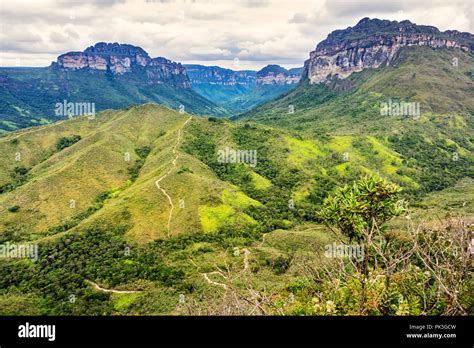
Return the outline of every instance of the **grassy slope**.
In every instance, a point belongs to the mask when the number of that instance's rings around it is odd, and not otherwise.
[[[436,114],[438,123],[448,117],[454,121],[456,115],[459,122],[466,121],[466,114],[474,109],[473,84],[474,59],[472,54],[467,54],[459,50],[440,49],[436,50],[424,47],[413,47],[401,50],[395,65],[376,69],[367,69],[360,73],[355,73],[345,80],[336,80],[329,83],[329,88],[324,85],[308,85],[304,83],[279,99],[256,108],[239,118],[251,119],[264,123],[300,130],[308,134],[314,135],[324,131],[333,134],[375,134],[407,127],[418,126],[419,123],[407,122],[406,117],[393,117],[381,116],[379,107],[381,102],[385,102],[389,99],[420,102],[422,116],[421,120],[423,129],[432,126],[426,122],[432,114]],[[295,114],[288,114],[288,105],[294,105]],[[452,58],[458,58],[458,68],[452,65]]]
[[[308,205],[306,191],[315,196],[314,187],[333,176],[342,181],[345,176],[336,174],[340,163],[329,161],[331,152],[352,148],[355,138],[335,137],[326,142],[299,138],[292,133],[263,126],[250,126],[223,120],[211,121],[196,116],[185,126],[177,167],[161,184],[173,198],[175,206],[169,238],[165,228],[169,206],[163,194],[156,189],[154,181],[166,172],[174,157],[172,151],[178,131],[188,116],[153,104],[124,110],[102,112],[95,121],[79,118],[48,126],[26,130],[12,134],[0,141],[0,149],[7,155],[1,164],[3,178],[7,178],[16,163],[11,160],[17,150],[24,154],[22,164],[31,169],[26,183],[12,191],[0,195],[2,230],[0,237],[6,237],[6,224],[13,228],[23,226],[11,241],[37,240],[40,244],[40,261],[36,263],[18,260],[0,262],[0,272],[7,272],[6,285],[0,293],[0,313],[25,314],[187,314],[186,306],[179,303],[181,294],[186,294],[186,304],[193,302],[193,313],[210,314],[225,294],[222,289],[207,282],[203,274],[225,268],[237,275],[244,267],[244,248],[248,250],[249,271],[236,280],[233,285],[245,289],[249,284],[268,293],[286,294],[288,284],[297,284],[309,267],[319,267],[325,245],[332,241],[331,235],[321,226],[307,221],[315,217],[300,215],[300,208],[315,212],[317,205]],[[442,218],[450,207],[456,209],[467,194],[472,195],[472,183],[463,181],[456,187],[429,196],[420,206]],[[254,167],[215,164],[215,151],[226,146],[241,149],[258,149],[259,166]],[[66,231],[45,231],[93,204],[97,195],[105,191],[111,192],[101,207]],[[133,149],[147,145],[152,147],[135,182],[129,182],[128,170],[138,158]],[[139,294],[103,294],[92,290],[83,279],[91,279],[108,288],[145,290]],[[82,137],[79,142],[59,152],[53,151],[58,138],[79,133]],[[358,150],[358,163],[365,163],[370,170],[384,170],[380,163]],[[376,143],[376,149],[391,161],[397,161],[398,155],[381,143]],[[76,305],[62,304],[71,291],[78,295]],[[132,257],[123,257],[123,243],[132,247]],[[77,200],[77,209],[70,209],[68,205],[71,195]],[[464,214],[472,216],[472,204],[462,207]],[[296,210],[290,210],[286,200],[295,198]],[[17,212],[5,211],[12,203],[21,206]],[[127,150],[133,155],[130,164],[122,159]],[[98,230],[99,234],[88,242],[89,230]],[[181,197],[186,201],[184,209],[178,208]],[[254,231],[268,232],[264,239]],[[209,275],[214,281],[222,282],[221,277]],[[51,255],[58,259],[55,264],[48,261]],[[448,208],[435,203],[447,201]],[[25,281],[16,284],[19,274]],[[145,268],[146,273],[134,273]]]
[[[84,117],[14,133],[0,140],[0,149],[5,155],[0,160],[0,186],[13,182],[15,167],[21,166],[29,169],[24,181],[13,190],[0,195],[1,219],[0,231],[9,231],[30,240],[70,229],[80,230],[97,225],[105,226],[129,222],[126,235],[131,240],[142,243],[167,236],[166,223],[170,208],[167,199],[155,186],[155,181],[171,168],[174,157],[172,149],[176,142],[178,129],[189,116],[149,104],[120,111],[105,111],[92,121]],[[195,117],[183,130],[181,155],[171,175],[165,178],[161,184],[171,195],[175,206],[170,231],[172,235],[194,233],[198,231],[213,232],[226,225],[258,225],[268,219],[258,214],[270,214],[274,229],[312,217],[303,217],[298,209],[316,209],[330,190],[363,174],[379,174],[403,186],[407,192],[417,192],[424,183],[421,179],[426,168],[420,164],[407,162],[401,154],[391,148],[388,140],[370,136],[336,135],[319,139],[303,138],[293,132],[226,121],[211,122],[204,118]],[[255,168],[245,165],[217,164],[217,150],[226,148],[258,151],[258,164]],[[140,170],[137,181],[131,182],[129,171],[140,160],[134,149],[150,146],[151,151]],[[55,150],[59,138],[78,134],[83,138],[79,142],[61,151]],[[97,197],[105,191],[109,193],[98,209],[88,215],[87,210],[97,205]],[[291,198],[296,204],[296,211],[280,213]],[[247,211],[254,205],[259,212],[250,217]],[[246,203],[245,195],[252,197],[254,203]],[[131,157],[129,163],[123,158],[127,152]],[[21,161],[14,161],[17,153],[21,153]],[[75,200],[75,208],[70,208],[70,200]],[[8,211],[15,206],[21,207],[15,212]],[[179,207],[180,199],[184,199],[184,208]],[[235,194],[242,190],[246,195]],[[67,224],[68,228],[58,228]]]
[[[14,230],[24,238],[31,239],[54,233],[48,230],[72,219],[95,204],[97,196],[106,191],[112,192],[102,208],[81,220],[73,230],[80,230],[90,226],[120,222],[119,216],[125,216],[130,225],[127,236],[134,241],[143,242],[166,236],[166,223],[169,211],[169,204],[166,198],[155,186],[155,181],[171,168],[174,155],[172,149],[177,139],[177,132],[189,115],[177,113],[169,109],[148,104],[143,106],[121,111],[108,111],[101,113],[92,121],[84,117],[74,119],[41,128],[34,128],[12,134],[0,140],[0,146],[4,155],[1,160],[0,185],[12,181],[11,175],[15,167],[21,166],[29,169],[26,182],[0,196],[2,223],[1,230]],[[204,164],[187,154],[183,153],[171,175],[164,179],[160,185],[166,189],[172,197],[176,208],[173,213],[171,229],[172,234],[189,233],[202,229],[199,207],[215,205],[224,201],[222,192],[238,192],[238,188],[220,181]],[[150,145],[152,149],[139,173],[137,180],[131,183],[128,171],[138,159],[135,149]],[[79,142],[59,152],[54,148],[60,137],[76,135],[83,137]],[[224,203],[238,215],[240,196],[232,200],[228,199]],[[6,209],[17,205],[21,208],[16,212],[11,212]],[[15,161],[15,153],[21,153],[21,161]],[[196,119],[190,122],[204,123],[206,119]],[[125,153],[130,153],[130,162],[125,161]],[[75,208],[70,208],[70,199],[75,200]],[[180,199],[184,199],[185,207],[179,208]]]
[[[472,54],[467,54],[459,50],[435,50],[424,46],[401,50],[395,66],[364,70],[360,73],[355,73],[345,80],[333,80],[327,85],[308,85],[303,83],[285,96],[257,108],[239,118],[298,131],[316,142],[334,144],[333,149],[340,154],[346,152],[361,165],[360,153],[353,153],[355,141],[358,149],[367,148],[367,143],[376,151],[379,158],[372,157],[367,160],[379,162],[379,168],[386,172],[403,176],[397,179],[408,184],[410,180],[405,177],[414,178],[413,189],[420,183],[424,192],[442,189],[453,184],[462,177],[472,175],[473,153],[474,75],[474,60]],[[380,104],[390,99],[420,103],[421,118],[417,119],[407,116],[381,116]],[[337,168],[341,174],[350,163],[346,163]],[[335,145],[343,139],[351,146]],[[294,105],[294,114],[288,114],[289,105]],[[458,67],[452,65],[453,58],[458,58]],[[454,152],[459,157],[460,161],[453,161]]]

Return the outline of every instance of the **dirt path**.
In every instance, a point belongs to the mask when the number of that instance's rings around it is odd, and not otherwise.
[[[222,276],[223,276],[220,272],[216,271],[215,272],[205,273],[202,274],[208,283],[214,285],[219,286],[227,290],[227,285],[222,283],[216,282],[210,279],[209,276],[211,274],[218,274]]]
[[[106,292],[111,293],[129,294],[132,293],[141,293],[142,291],[121,290],[107,289],[101,287],[96,283],[86,279],[85,281],[98,291]]]
[[[248,271],[249,267],[250,267],[249,262],[249,256],[251,253],[247,248],[243,249],[244,253],[244,267],[243,271]]]
[[[214,274],[216,274],[228,281],[232,281],[233,280],[229,277],[225,276],[221,271],[212,271],[214,272],[205,273],[201,273],[201,275],[205,278],[208,283],[217,286],[224,288],[226,291],[228,288],[227,284],[216,282],[209,278],[209,275]],[[249,256],[251,253],[248,249],[244,248],[243,250],[244,254],[244,266],[242,270],[239,274],[239,275],[246,272],[250,269]],[[197,266],[194,262],[192,263]]]
[[[168,237],[170,234],[170,227],[172,215],[174,209],[174,205],[172,199],[165,189],[162,188],[159,183],[164,179],[174,170],[176,166],[176,162],[179,157],[179,153],[177,149],[178,149],[181,139],[181,132],[185,125],[193,118],[190,116],[179,129],[178,132],[177,140],[174,146],[172,151],[175,156],[172,162],[172,167],[161,177],[157,180],[155,182],[156,187],[166,196],[169,202],[171,208],[169,213],[167,225],[167,231]]]

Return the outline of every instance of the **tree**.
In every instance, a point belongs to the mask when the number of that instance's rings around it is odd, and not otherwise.
[[[385,234],[382,225],[393,217],[402,214],[405,210],[405,202],[399,199],[400,187],[385,180],[377,177],[370,177],[366,176],[354,182],[352,186],[347,185],[336,190],[334,194],[325,199],[323,208],[319,215],[328,227],[338,229],[350,242],[354,240],[364,247],[365,254],[362,260],[356,261],[354,265],[361,276],[360,280],[361,286],[359,309],[360,313],[364,313],[366,297],[366,284],[369,274],[369,258],[378,256],[382,259],[386,274],[386,288],[387,292],[390,285],[390,275],[397,263],[407,259],[409,255],[403,253],[393,257],[393,249],[388,247],[393,238],[390,234]]]
[[[331,195],[324,201],[324,205],[319,215],[328,226],[337,228],[352,241],[362,242],[373,229],[381,225],[393,217],[402,214],[405,210],[405,202],[399,199],[399,195],[401,188],[395,184],[390,183],[383,179],[375,177],[364,177],[354,182],[352,186],[347,185],[336,190],[335,194]]]

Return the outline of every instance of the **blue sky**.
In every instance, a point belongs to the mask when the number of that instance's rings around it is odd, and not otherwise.
[[[397,20],[407,19],[418,24],[434,25],[443,30],[452,29],[473,32],[473,0],[409,0],[386,1],[376,0],[349,1],[336,0],[122,0],[69,1],[65,0],[0,0],[0,66],[48,66],[59,54],[70,51],[81,51],[98,41],[127,43],[143,47],[152,57],[161,56],[179,62],[221,66],[233,69],[258,69],[272,63],[290,67],[302,66],[310,51],[333,30],[355,25],[363,17]]]

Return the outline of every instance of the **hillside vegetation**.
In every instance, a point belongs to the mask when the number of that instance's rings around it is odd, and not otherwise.
[[[3,243],[39,243],[39,261],[3,260],[0,264],[2,279],[0,309],[2,313],[20,313],[25,303],[31,303],[30,314],[132,314],[187,313],[189,302],[181,302],[182,295],[194,302],[191,313],[222,313],[217,304],[226,302],[226,293],[215,293],[215,288],[241,287],[246,283],[231,282],[221,270],[229,268],[229,274],[244,272],[254,287],[284,294],[287,284],[305,279],[307,258],[316,262],[331,237],[321,225],[317,213],[327,195],[336,187],[367,173],[378,173],[405,186],[408,197],[423,184],[417,181],[416,171],[424,168],[407,169],[400,155],[386,145],[386,141],[371,137],[335,136],[319,141],[301,138],[297,134],[267,127],[210,118],[191,117],[160,106],[149,104],[118,111],[104,111],[93,120],[83,117],[13,133],[0,140],[1,151],[6,155],[1,158],[0,236]],[[258,166],[217,161],[217,152],[225,147],[257,150]],[[137,293],[111,294],[95,290],[87,281],[95,282],[104,288],[133,290]],[[167,197],[157,188],[156,181],[170,172],[159,184],[175,203],[172,215]],[[440,212],[457,207],[460,198],[451,198],[448,206],[433,208]],[[349,163],[338,156],[349,148],[352,152]],[[472,205],[464,206],[467,215],[472,214]],[[451,190],[446,197],[459,197]],[[460,191],[472,191],[472,184]],[[407,170],[403,175],[396,172],[401,168]],[[75,302],[68,301],[71,294],[75,296]]]
[[[376,153],[372,160],[380,159],[384,170],[401,175],[407,174],[426,192],[447,187],[463,176],[470,175],[473,164],[474,66],[474,55],[457,50],[410,47],[401,50],[394,66],[363,70],[343,80],[333,79],[324,84],[310,85],[305,81],[282,98],[256,108],[238,119],[296,130],[311,140],[326,142],[328,136],[334,139],[345,139],[345,145],[337,140],[339,152],[347,151],[349,156],[354,152],[353,147],[361,149],[372,147]],[[412,102],[420,104],[420,116],[381,115],[381,105],[390,101],[397,102]],[[396,163],[402,160],[404,169]],[[290,105],[295,113],[288,113]],[[457,66],[453,65],[453,59],[457,59]],[[353,157],[359,156],[357,149]],[[385,149],[380,148],[378,144],[383,144]],[[424,169],[417,172],[416,167]],[[365,145],[356,139],[362,139]]]
[[[216,105],[190,89],[176,88],[166,84],[156,84],[145,88],[146,76],[137,75],[132,77],[127,76],[120,78],[110,73],[102,74],[93,74],[87,71],[62,71],[50,67],[46,68],[0,68],[0,97],[2,101],[0,108],[0,134],[26,127],[36,126],[67,118],[68,115],[55,115],[56,104],[65,102],[94,103],[96,112],[108,109],[118,109],[140,104],[151,102],[162,104],[177,109],[182,105],[187,112],[204,114],[227,115],[226,109]]]

